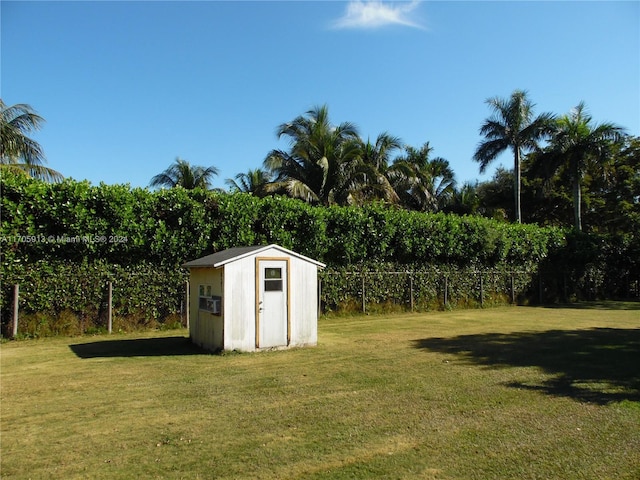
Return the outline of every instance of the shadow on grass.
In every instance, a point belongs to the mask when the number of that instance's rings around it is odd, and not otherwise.
[[[79,357],[85,359],[91,358],[112,357],[164,356],[197,355],[209,354],[208,352],[200,348],[192,343],[189,338],[181,336],[174,337],[152,338],[123,340],[108,340],[70,345],[70,349]]]
[[[569,397],[579,401],[601,404],[625,400],[640,401],[640,329],[595,328],[582,330],[555,330],[539,332],[494,333],[458,336],[450,338],[429,338],[416,340],[413,344],[416,348],[457,355],[470,363],[496,368],[505,367],[537,367],[553,377],[539,384],[512,382],[505,385],[510,387],[533,390],[552,395]]]
[[[591,301],[587,302],[565,303],[545,305],[546,308],[563,309],[561,308],[598,310],[640,310],[640,302],[634,301]]]

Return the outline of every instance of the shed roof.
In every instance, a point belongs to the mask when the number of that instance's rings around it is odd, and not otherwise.
[[[273,244],[264,246],[250,246],[230,248],[204,257],[187,262],[183,266],[187,268],[198,267],[220,267],[226,264],[272,248],[300,259],[314,264],[322,268],[327,265],[309,258],[280,246]]]

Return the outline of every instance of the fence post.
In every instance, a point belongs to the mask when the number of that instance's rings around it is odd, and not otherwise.
[[[448,303],[448,276],[445,275],[444,280],[444,308],[446,308]]]
[[[515,291],[514,274],[515,273],[511,272],[510,282],[511,286],[511,303],[513,304],[517,303],[515,301]]]
[[[413,282],[413,278],[411,274],[409,272],[410,288],[410,304],[411,312],[415,311],[414,310],[414,299]]]
[[[186,317],[186,328],[189,329],[190,327],[190,285],[189,280],[185,280],[186,292],[186,305],[185,309]]]
[[[321,301],[322,295],[322,279],[318,277],[318,291],[317,293],[318,297],[317,312],[317,316],[320,317],[322,313],[322,304],[321,306],[322,299]]]
[[[107,312],[108,318],[108,333],[111,334],[112,332],[112,281],[108,282],[108,308]]]
[[[19,283],[14,285],[13,308],[13,330],[12,335],[15,339],[18,333],[18,328],[19,306]]]
[[[364,272],[361,273],[362,277],[362,284],[361,282],[362,290],[362,309],[363,313],[366,313],[366,308],[365,289],[365,276]]]

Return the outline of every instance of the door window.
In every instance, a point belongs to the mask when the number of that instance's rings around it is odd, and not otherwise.
[[[282,269],[280,268],[265,268],[264,275],[264,292],[272,291],[271,292],[283,290]]]

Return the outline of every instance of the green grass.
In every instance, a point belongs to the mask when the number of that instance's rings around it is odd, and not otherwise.
[[[246,354],[208,355],[190,345],[183,331],[22,341],[3,343],[1,363],[1,475],[3,479],[369,479],[640,479],[640,315],[634,304],[589,307],[544,308],[518,307],[434,313],[320,319],[319,344],[316,348]]]

